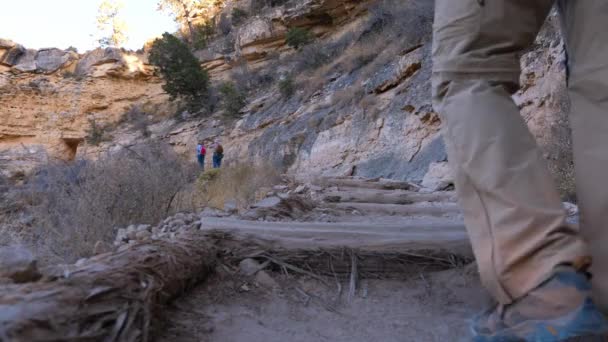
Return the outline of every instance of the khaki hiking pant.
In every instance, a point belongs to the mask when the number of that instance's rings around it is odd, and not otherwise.
[[[442,115],[446,145],[465,219],[484,285],[501,304],[508,304],[523,296],[547,279],[557,264],[574,263],[591,255],[596,262],[592,265],[594,289],[597,303],[604,309],[608,309],[608,226],[608,184],[604,182],[608,174],[608,0],[563,0],[559,5],[563,18],[569,61],[569,89],[578,196],[581,210],[581,232],[588,244],[584,243],[578,229],[565,224],[565,214],[553,180],[534,140],[511,97],[518,88],[520,69],[519,57],[533,42],[555,1],[551,0],[436,0],[433,58],[433,97],[435,109]]]

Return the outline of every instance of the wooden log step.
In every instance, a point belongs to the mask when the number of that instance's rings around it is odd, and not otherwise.
[[[347,177],[349,178],[320,178],[313,181],[313,184],[322,187],[331,187],[333,186],[342,187],[369,189],[386,190],[418,190],[417,186],[408,182],[378,179],[369,180],[365,179]]]
[[[268,222],[246,221],[232,219],[208,218],[203,223],[201,228],[205,231],[223,232],[253,240],[263,241],[278,248],[291,251],[327,249],[340,249],[344,248],[386,253],[390,252],[419,251],[438,251],[447,250],[464,255],[470,256],[470,245],[464,224],[457,222],[429,223],[428,220],[411,222],[400,224],[348,223]]]
[[[345,188],[335,191],[329,191],[325,193],[323,199],[327,202],[344,202],[367,203],[392,204],[404,205],[419,202],[456,202],[456,194],[453,192],[442,192],[424,193],[408,191],[390,190],[392,191],[368,189]]]
[[[345,202],[343,203],[328,203],[327,206],[336,209],[347,211],[351,211],[355,210],[364,215],[389,215],[412,216],[434,216],[455,215],[461,213],[460,207],[455,203],[419,203],[408,205],[388,204],[366,203]]]

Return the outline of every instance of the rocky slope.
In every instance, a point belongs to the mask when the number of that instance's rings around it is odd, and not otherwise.
[[[210,42],[208,48],[195,53],[215,80],[239,79],[239,74],[255,75],[253,90],[249,90],[248,103],[237,120],[226,120],[219,112],[208,118],[179,120],[167,119],[151,128],[152,138],[165,140],[187,155],[193,150],[196,139],[219,139],[225,145],[228,162],[239,160],[268,161],[295,174],[318,175],[348,175],[391,178],[421,182],[431,166],[441,171],[447,157],[440,134],[440,118],[432,109],[430,97],[432,2],[398,1],[395,8],[386,8],[391,2],[344,0],[309,0],[270,7],[249,16],[246,21]],[[76,155],[75,146],[87,146],[83,141],[91,117],[115,123],[130,105],[166,102],[160,83],[145,63],[145,57],[112,50],[96,50],[84,55],[54,49],[35,51],[27,50],[11,42],[0,41],[0,117],[0,150],[11,165],[31,165],[27,158],[48,151],[53,155],[68,159]],[[524,116],[547,152],[549,159],[568,160],[561,145],[568,145],[565,114],[563,45],[551,20],[534,47],[523,59],[522,91],[515,96]],[[316,43],[310,48],[297,51],[285,45],[287,29],[294,26],[308,28],[316,37]],[[126,128],[114,133],[114,141],[102,143],[103,149],[145,141],[144,137]],[[276,82],[290,76],[295,78],[296,94],[290,97],[281,96]],[[327,52],[328,59],[321,66],[305,69],[298,66],[316,56],[314,49]],[[228,16],[233,6],[249,9],[248,1],[230,2],[225,11]],[[269,78],[271,85],[255,84]],[[379,42],[383,36],[391,37],[391,41]]]

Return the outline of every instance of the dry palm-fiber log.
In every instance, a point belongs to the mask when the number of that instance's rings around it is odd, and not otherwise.
[[[215,245],[208,236],[200,232],[188,232],[171,241],[149,241],[133,245],[121,251],[96,256],[71,272],[69,276],[45,282],[38,282],[21,285],[0,285],[0,341],[30,342],[43,341],[148,341],[151,322],[159,305],[178,295],[208,275],[215,266]]]

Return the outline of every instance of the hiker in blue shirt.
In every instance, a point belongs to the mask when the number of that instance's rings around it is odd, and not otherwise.
[[[216,142],[215,145],[215,150],[213,154],[213,168],[220,168],[221,166],[222,160],[224,156],[223,150],[223,146],[218,142]]]

